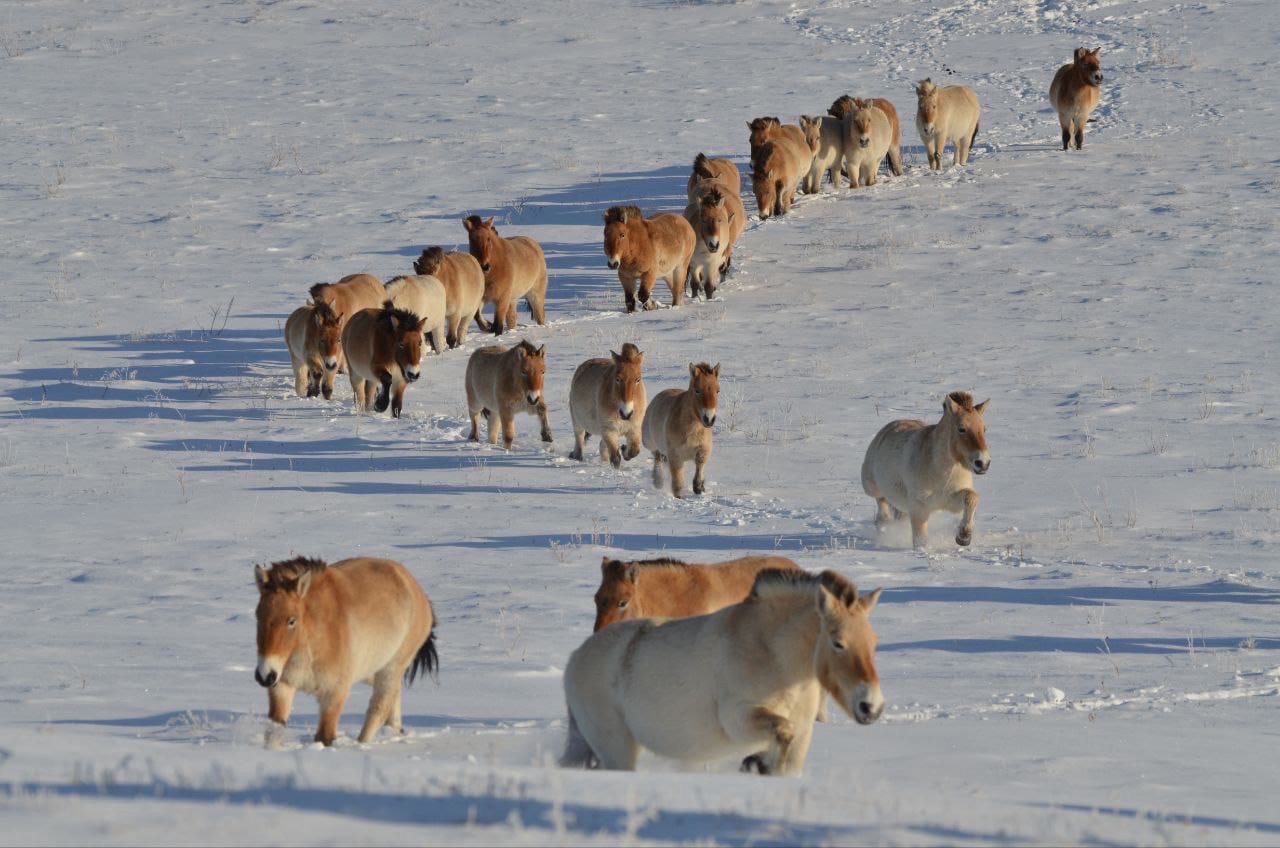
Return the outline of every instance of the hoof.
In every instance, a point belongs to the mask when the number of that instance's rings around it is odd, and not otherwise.
[[[743,759],[739,770],[744,773],[753,773],[763,775],[769,774],[769,771],[760,755],[751,755]]]
[[[957,533],[955,541],[959,546],[969,546],[972,540],[972,531],[963,529]]]

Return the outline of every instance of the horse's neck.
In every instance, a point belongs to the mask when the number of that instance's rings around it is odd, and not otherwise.
[[[705,578],[697,569],[674,566],[663,568],[661,579],[665,584],[661,588],[653,587],[655,591],[660,591],[679,609],[687,615],[700,613],[706,582]]]
[[[490,275],[503,272],[511,268],[513,263],[511,256],[512,252],[510,241],[506,237],[497,236],[495,240],[495,247],[491,261],[491,268]]]
[[[648,249],[652,243],[652,241],[647,224],[643,219],[635,222],[634,226],[628,227],[628,240],[631,241],[633,255],[636,255]]]
[[[770,601],[768,613],[758,617],[756,621],[761,630],[759,636],[775,659],[779,667],[786,670],[788,676],[797,679],[806,679],[816,675],[814,657],[820,624],[814,596],[810,593],[798,593],[795,597],[786,599],[776,598]]]
[[[692,388],[688,388],[682,392],[676,403],[676,416],[678,421],[691,420],[697,422],[699,419],[699,412],[697,408],[696,397]]]
[[[341,604],[338,592],[331,575],[327,573],[321,572],[313,575],[312,582],[305,599],[306,616],[308,624],[308,631],[305,643],[306,657],[308,665],[314,668],[318,660],[322,662],[330,661],[333,656],[336,640],[332,631],[341,617]]]
[[[944,474],[950,471],[955,462],[950,449],[950,434],[948,429],[944,427],[945,419],[933,425],[927,425],[927,432],[924,438],[928,447],[928,459],[930,469],[940,474]]]

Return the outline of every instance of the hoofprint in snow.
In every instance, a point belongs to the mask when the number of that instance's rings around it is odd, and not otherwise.
[[[1280,682],[1276,332],[1276,105],[1263,96],[1276,23],[1250,5],[1148,2],[681,4],[642,0],[606,13],[584,0],[487,8],[461,4],[75,3],[35,0],[0,15],[0,63],[8,77],[0,320],[0,463],[8,585],[1,601],[0,843],[486,842],[1275,843],[1273,722]],[[818,729],[803,779],[776,781],[736,774],[736,762],[684,767],[645,756],[633,775],[555,769],[565,732],[561,669],[590,629],[600,556],[726,558],[754,551],[780,553],[886,591],[874,615],[887,713],[864,728],[838,713]],[[511,453],[468,444],[462,376],[468,352],[490,341],[473,332],[462,350],[429,357],[399,419],[355,415],[343,381],[331,401],[295,398],[281,324],[313,283],[356,272],[407,274],[423,245],[464,246],[463,215],[495,216],[504,234],[538,238],[551,268],[547,326],[517,333],[547,348],[552,447],[522,418]],[[892,98],[903,115],[906,174],[869,188],[804,197],[789,216],[747,228],[716,301],[628,316],[600,246],[603,210],[618,203],[678,212],[695,153],[745,160],[747,120],[818,113],[844,93]],[[254,684],[253,565],[291,556],[389,556],[408,564],[439,613],[441,680],[406,692],[406,736],[354,743],[369,689],[353,691],[335,749],[314,748],[315,702],[300,696],[291,726],[268,736],[263,691]],[[689,361],[721,362],[723,381],[707,495],[679,501],[651,487],[645,456],[622,467],[569,461],[568,380],[578,362],[637,343],[650,393],[686,384]],[[905,525],[878,536],[857,475],[867,441],[892,417],[935,418],[955,388],[986,398],[990,455],[972,548],[955,549],[950,516],[934,516],[929,550],[912,553]],[[926,77],[972,85],[984,108],[970,166],[931,174],[912,130],[913,83]],[[1103,97],[1081,153],[1062,154],[1047,83],[1077,46],[1102,47]]]

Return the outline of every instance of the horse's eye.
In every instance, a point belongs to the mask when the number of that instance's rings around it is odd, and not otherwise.
[[[964,435],[968,432],[966,428],[962,426],[958,427],[957,431],[960,435]]]
[[[618,609],[622,609],[626,608],[628,604],[628,600],[623,599],[618,602]]]
[[[634,381],[637,385],[638,384],[641,382],[641,378],[637,377]]]
[[[845,645],[842,640],[836,639],[832,639],[832,647],[837,651],[844,651]]]
[[[294,628],[297,622],[297,618],[293,616],[290,616],[287,622],[287,626],[290,628]]]
[[[695,395],[700,397],[701,395],[702,397],[702,390],[700,389],[695,389]]]

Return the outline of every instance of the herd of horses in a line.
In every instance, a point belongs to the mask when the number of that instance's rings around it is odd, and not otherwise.
[[[741,756],[743,769],[764,774],[794,774],[804,765],[815,720],[824,721],[827,694],[861,725],[876,722],[885,705],[875,665],[876,636],[868,621],[881,590],[861,595],[848,579],[831,570],[814,575],[784,557],[750,557],[709,565],[660,559],[626,562],[604,558],[593,634],[569,657],[564,676],[569,732],[562,765],[634,769],[639,748],[686,761]],[[502,237],[490,218],[465,217],[469,251],[424,250],[409,274],[385,282],[366,273],[312,286],[310,301],[290,315],[284,327],[299,396],[331,398],[336,374],[347,371],[358,411],[401,413],[406,387],[420,378],[425,344],[439,352],[462,345],[471,321],[498,336],[516,327],[516,301],[524,298],[536,323],[544,324],[548,273],[542,246],[526,236]],[[374,690],[358,740],[367,743],[384,725],[402,733],[401,684],[437,670],[434,609],[423,589],[401,563],[364,557],[333,563],[297,558],[254,568],[258,588],[256,681],[268,689],[270,720],[285,725],[297,690],[314,694],[321,708],[317,742],[333,745],[341,712],[354,681],[368,681]],[[654,486],[662,488],[662,464],[670,469],[672,494],[683,498],[684,466],[694,462],[693,492],[703,494],[717,411],[720,366],[690,362],[688,386],[646,397],[640,348],[627,341],[617,353],[580,363],[568,389],[576,460],[584,460],[586,438],[599,436],[601,457],[617,467],[646,449],[652,451]],[[684,212],[646,216],[636,206],[614,206],[604,213],[604,250],[609,268],[617,270],[627,311],[658,308],[651,294],[659,278],[665,279],[676,307],[687,290],[712,298],[747,221],[736,164],[699,154],[694,160]],[[944,396],[940,421],[890,421],[871,440],[861,469],[862,486],[877,503],[876,527],[907,516],[916,548],[927,544],[927,519],[937,510],[963,514],[954,541],[970,545],[978,500],[972,477],[991,468],[983,416],[988,403],[958,390]],[[766,116],[750,121],[751,180],[760,219],[788,213],[798,188],[815,194],[827,173],[834,185],[873,185],[884,160],[894,175],[902,174],[898,114],[891,101],[844,95],[822,117],[802,116],[797,126]],[[475,349],[467,363],[464,386],[473,442],[484,417],[489,443],[513,446],[517,413],[537,415],[544,443],[552,441],[544,392],[546,349],[524,341]],[[965,165],[979,126],[980,103],[971,88],[918,83],[916,124],[932,169],[939,169],[948,142],[956,165]],[[1099,51],[1082,48],[1054,76],[1049,95],[1058,113],[1064,149],[1083,147],[1084,127],[1099,98]],[[480,312],[492,303],[491,322]]]

